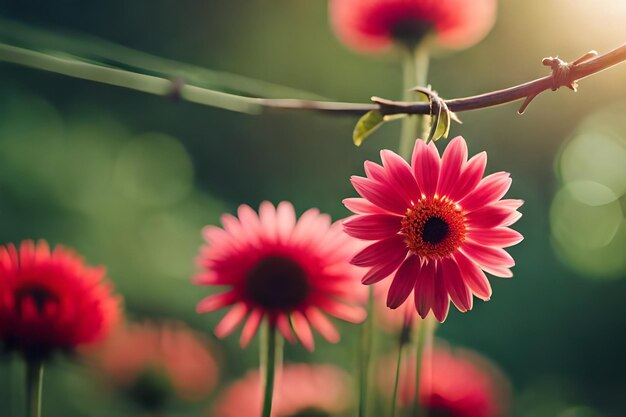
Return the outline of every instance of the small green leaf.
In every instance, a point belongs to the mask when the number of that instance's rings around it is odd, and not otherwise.
[[[442,137],[447,138],[450,130],[451,121],[450,117],[450,113],[448,109],[446,104],[442,102],[440,115],[433,140],[436,141]]]
[[[371,110],[359,119],[354,129],[353,134],[353,141],[356,146],[360,146],[362,142],[385,122],[384,118],[381,113],[377,110]]]
[[[429,135],[426,142],[432,141],[431,140],[435,141],[440,138],[436,136],[437,134],[438,128],[440,124],[440,119],[442,111],[442,108],[439,101],[436,100],[431,102],[431,107],[432,111],[431,118],[431,127]]]

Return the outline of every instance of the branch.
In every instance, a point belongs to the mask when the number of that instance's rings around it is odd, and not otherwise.
[[[70,56],[57,56],[32,50],[0,43],[0,60],[11,63],[78,78],[168,97],[232,111],[257,114],[269,109],[284,110],[312,111],[332,114],[360,116],[372,110],[377,110],[384,116],[402,114],[431,114],[431,103],[392,101],[373,97],[374,103],[352,103],[310,100],[256,98],[237,95],[186,84],[182,78],[173,76],[169,79],[159,76],[149,75],[89,62]],[[557,58],[545,58],[543,64],[552,67],[552,74],[514,87],[470,97],[453,99],[443,101],[451,112],[460,112],[490,107],[525,99],[519,113],[523,111],[534,97],[547,90],[556,90],[563,86],[576,90],[577,81],[591,75],[602,71],[626,60],[626,43],[619,47],[602,55],[591,52],[571,63],[567,63]]]

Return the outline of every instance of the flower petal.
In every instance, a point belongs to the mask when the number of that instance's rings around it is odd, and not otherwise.
[[[438,196],[450,196],[451,192],[457,187],[463,166],[466,163],[468,154],[466,142],[461,136],[457,136],[448,143],[441,160],[441,171],[438,179],[437,192]]]
[[[399,259],[404,259],[408,250],[403,237],[399,235],[396,235],[389,238],[379,241],[368,246],[359,252],[352,258],[351,263],[357,266],[373,266],[395,262]]]
[[[490,284],[484,273],[477,264],[470,259],[458,250],[453,256],[466,283],[472,292],[479,298],[486,301],[490,299],[492,292]]]
[[[435,317],[439,322],[443,323],[445,320],[449,311],[450,298],[446,286],[445,279],[443,275],[443,269],[439,263],[436,268],[435,276],[434,281],[435,287],[433,311]]]
[[[278,205],[276,213],[277,225],[277,233],[280,240],[284,242],[288,240],[295,226],[296,222],[296,216],[294,208],[292,204],[285,201],[281,201]]]
[[[349,235],[356,238],[366,240],[374,240],[385,239],[395,235],[400,231],[402,217],[389,214],[373,214],[369,215],[363,215],[353,216],[343,221],[343,230]]]
[[[470,159],[464,166],[458,181],[449,193],[449,198],[453,200],[458,201],[462,199],[478,185],[483,176],[487,161],[487,154],[483,151]]]
[[[405,203],[395,190],[377,181],[362,177],[352,176],[351,181],[357,192],[372,203],[390,212],[402,215],[406,212],[407,207]]]
[[[380,213],[378,214],[390,213],[382,208],[371,203],[367,200],[363,198],[347,198],[342,201],[345,207],[349,210],[357,214],[373,214]]]
[[[512,181],[509,173],[503,172],[498,172],[487,176],[481,180],[477,187],[458,203],[466,211],[470,212],[476,209],[490,204],[502,198],[506,193],[510,187]]]
[[[237,326],[242,322],[246,315],[248,310],[244,303],[239,303],[234,305],[231,309],[222,319],[216,327],[214,331],[215,335],[219,338],[223,338],[227,336],[232,333]]]
[[[415,303],[418,314],[423,318],[425,318],[433,307],[435,303],[435,285],[434,281],[435,277],[435,262],[428,262],[423,265],[417,277],[414,292]]]
[[[416,281],[421,269],[419,256],[410,255],[402,264],[397,271],[389,289],[387,297],[387,308],[395,309],[402,305],[408,297],[415,286]]]
[[[197,313],[208,313],[233,304],[237,299],[236,293],[233,291],[223,292],[225,293],[214,294],[209,296],[200,301],[197,305],[196,310]]]
[[[410,167],[404,159],[395,153],[389,150],[382,150],[380,154],[387,174],[387,179],[397,192],[403,196],[405,202],[410,205],[412,201],[417,201],[421,197],[421,193]]]
[[[484,269],[491,267],[496,268],[509,268],[515,265],[515,261],[505,250],[476,244],[470,241],[466,241],[463,246],[462,250],[468,257],[476,262]]]
[[[246,347],[250,342],[254,336],[258,328],[263,317],[263,312],[258,309],[254,309],[251,313],[243,327],[242,332],[240,338],[240,343],[241,347]]]
[[[292,330],[289,320],[285,314],[279,314],[276,319],[276,324],[278,329],[288,342],[294,344],[297,342]]]
[[[513,211],[509,208],[495,203],[484,207],[480,208],[469,213],[465,216],[469,226],[470,233],[474,230],[481,230],[493,228],[501,226],[510,221],[517,216],[518,211]]]
[[[316,330],[328,341],[331,343],[336,343],[340,341],[340,336],[337,330],[333,324],[319,309],[315,308],[308,308],[305,314],[311,325]]]
[[[291,314],[291,320],[294,331],[302,343],[302,344],[307,350],[312,351],[314,350],[314,338],[311,329],[307,320],[305,316],[299,311],[296,311]]]
[[[497,228],[481,229],[470,229],[468,236],[468,238],[477,243],[484,246],[509,247],[518,244],[523,240],[523,236],[518,232],[507,227],[495,227]]]
[[[440,158],[436,146],[431,142],[428,146],[421,140],[417,140],[413,152],[411,165],[418,186],[422,194],[428,197],[433,197],[436,191],[440,168]]]
[[[446,258],[441,260],[440,267],[441,265],[442,272],[450,298],[460,312],[465,312],[472,309],[473,303],[471,292],[465,283],[457,264],[452,258]]]

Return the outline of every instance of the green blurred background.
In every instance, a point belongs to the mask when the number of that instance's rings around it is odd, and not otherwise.
[[[299,212],[315,206],[337,219],[349,215],[339,201],[355,194],[347,179],[363,172],[363,160],[378,160],[379,148],[397,148],[399,125],[384,126],[359,149],[350,143],[354,118],[277,111],[261,116],[237,114],[0,63],[0,242],[17,242],[25,238],[43,238],[77,248],[93,264],[106,264],[131,317],[174,317],[208,334],[221,315],[197,316],[194,305],[209,291],[190,284],[202,226],[216,223],[222,212],[233,212],[240,203],[291,200]],[[525,199],[522,219],[516,226],[526,239],[510,250],[517,262],[512,280],[493,279],[494,297],[489,303],[478,302],[468,315],[453,311],[437,335],[455,344],[473,348],[495,361],[513,381],[516,416],[626,416],[626,302],[626,196],[626,67],[622,65],[582,81],[577,95],[567,91],[539,96],[522,117],[515,104],[461,114],[464,125],[453,125],[452,135],[464,135],[472,152],[489,151],[488,171],[508,170],[515,179],[509,197]],[[1,0],[0,17],[78,37],[88,35],[175,60],[310,91],[330,99],[366,102],[371,95],[400,98],[401,72],[395,57],[358,56],[336,41],[327,21],[327,3],[322,0],[135,1]],[[438,53],[433,59],[429,82],[444,97],[460,97],[511,86],[546,74],[540,58],[553,55],[572,60],[593,48],[603,53],[626,40],[626,3],[622,0],[502,0],[494,29],[479,46],[457,53]],[[44,403],[49,416],[108,415],[109,407],[76,364],[62,360],[48,374]],[[356,329],[344,325],[344,342],[334,347],[319,340],[313,356],[297,345],[285,348],[289,359],[350,364],[354,355]],[[224,385],[257,363],[255,346],[241,352],[235,336],[215,343],[222,361]],[[0,416],[20,408],[19,363],[0,366]]]

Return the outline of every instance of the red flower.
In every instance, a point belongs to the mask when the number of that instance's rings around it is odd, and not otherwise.
[[[272,417],[313,416],[339,415],[345,412],[351,405],[351,399],[350,378],[344,371],[329,365],[290,364],[279,370],[273,397]],[[244,378],[236,382],[225,391],[216,404],[214,411],[211,415],[217,417],[240,417],[257,416],[261,414],[261,381],[257,370],[249,372]]]
[[[374,52],[384,50],[395,42],[418,42],[429,33],[434,33],[439,44],[445,47],[459,49],[469,47],[482,39],[493,25],[496,8],[496,0],[330,0],[330,13],[333,26],[340,39],[354,49],[366,52]]]
[[[28,358],[43,359],[56,350],[72,350],[79,346],[98,342],[105,337],[120,315],[120,300],[111,294],[111,285],[104,280],[105,272],[104,267],[90,267],[84,264],[82,258],[71,250],[58,246],[51,252],[46,241],[35,242],[28,240],[21,243],[19,250],[12,244],[0,247],[0,340],[7,348],[20,351]]]
[[[199,264],[206,270],[195,277],[195,282],[204,285],[229,287],[225,292],[209,296],[198,304],[197,312],[204,313],[228,306],[233,306],[216,328],[215,333],[219,338],[228,335],[248,316],[240,338],[242,346],[248,345],[264,316],[278,329],[287,340],[294,342],[293,330],[306,348],[312,351],[314,343],[310,325],[329,341],[339,341],[339,334],[323,312],[347,321],[358,322],[364,320],[365,310],[356,303],[362,299],[362,289],[358,282],[360,270],[348,264],[358,242],[343,233],[340,223],[331,224],[330,217],[314,209],[307,210],[297,222],[292,203],[281,202],[276,209],[270,202],[262,202],[258,215],[247,205],[239,206],[239,218],[229,215],[222,216],[223,229],[213,226],[206,227],[203,234],[208,243],[201,249]]]
[[[452,350],[445,346],[438,345],[431,353],[426,352],[420,382],[420,402],[431,416],[464,417],[502,417],[505,413],[510,394],[508,381],[496,367],[484,358],[473,352],[462,349]],[[408,355],[409,360],[401,368],[399,393],[398,400],[401,405],[408,406],[413,403],[415,392],[415,362],[414,355]],[[384,358],[379,369],[379,384],[384,393],[390,396],[393,385],[396,358]]]
[[[383,166],[368,161],[364,164],[367,177],[352,177],[352,184],[362,197],[343,200],[347,208],[358,214],[344,221],[344,229],[349,235],[372,243],[354,256],[351,262],[355,265],[371,268],[361,281],[365,284],[374,284],[394,274],[388,293],[387,306],[393,309],[400,307],[413,292],[417,312],[424,319],[431,310],[439,321],[443,322],[447,316],[450,299],[462,313],[473,307],[473,295],[487,301],[491,295],[491,287],[483,271],[499,277],[511,277],[514,260],[503,248],[519,243],[522,239],[521,235],[508,227],[522,216],[517,210],[522,204],[522,200],[501,200],[512,184],[508,173],[500,172],[482,178],[487,159],[484,152],[468,160],[465,140],[460,136],[451,141],[441,158],[434,143],[427,145],[421,140],[417,140],[410,165],[395,153],[387,150],[381,151]]]
[[[201,399],[213,389],[217,381],[217,363],[206,342],[201,335],[189,329],[183,323],[167,323],[161,324],[148,323],[144,324],[131,324],[120,328],[93,353],[93,364],[114,386],[127,391],[139,401],[148,406],[158,406],[166,399],[171,387],[177,396],[183,400],[192,401]],[[160,377],[164,379],[163,384],[154,383]]]

